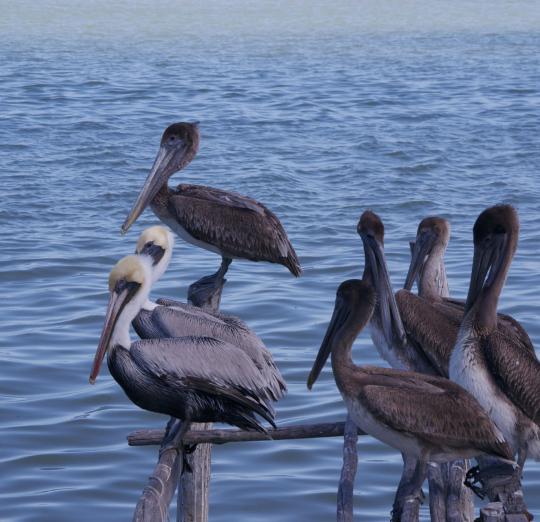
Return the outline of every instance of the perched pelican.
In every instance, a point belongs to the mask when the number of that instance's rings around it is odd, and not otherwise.
[[[502,435],[475,399],[459,386],[444,378],[399,370],[356,366],[351,358],[352,346],[356,338],[369,321],[375,308],[376,294],[370,283],[359,280],[350,280],[341,284],[337,292],[334,313],[307,382],[310,389],[318,377],[331,352],[334,378],[351,417],[360,429],[402,452],[404,459],[404,470],[393,505],[392,521],[399,521],[406,501],[421,499],[421,487],[426,475],[428,462],[445,462],[484,454],[512,460],[512,453]]]
[[[363,279],[376,285],[378,302],[370,321],[371,337],[381,356],[394,368],[420,372],[429,375],[441,375],[438,369],[426,356],[423,351],[406,333],[401,317],[402,312],[395,300],[384,254],[384,225],[379,216],[371,211],[365,211],[359,219],[358,230],[363,242],[365,254],[365,266]],[[428,477],[430,492],[430,510],[433,520],[439,520],[452,512],[464,510],[466,505],[472,507],[472,502],[467,503],[460,488],[456,491],[448,480],[451,464],[441,464],[430,462]],[[464,477],[467,470],[467,462],[453,462],[454,475],[460,470]],[[404,463],[408,466],[412,465],[403,454]],[[468,520],[467,513],[461,512],[464,519]]]
[[[420,222],[415,240],[412,244],[411,260],[409,269],[404,286],[405,290],[411,290],[415,280],[417,280],[418,288],[418,295],[431,301],[440,301],[450,296],[444,261],[444,257],[450,236],[450,224],[446,219],[436,216],[429,216]]]
[[[198,123],[176,123],[169,126],[163,133],[159,150],[153,166],[137,199],[121,229],[125,233],[149,204],[156,216],[184,240],[222,256],[222,265],[216,276],[223,277],[231,261],[238,258],[254,261],[266,261],[285,265],[293,275],[300,276],[302,271],[296,254],[279,219],[261,203],[239,194],[205,186],[182,184],[175,189],[169,188],[167,181],[176,172],[186,167],[196,155],[199,145]]]
[[[377,302],[369,324],[373,343],[381,356],[394,368],[416,371],[433,375],[438,375],[437,371],[421,350],[408,339],[405,329],[402,323],[400,310],[396,302],[387,268],[384,252],[384,224],[377,214],[367,209],[361,216],[357,228],[358,233],[362,239],[365,256],[365,264],[363,276],[363,280],[372,284],[377,293]]]
[[[147,256],[130,255],[120,260],[112,270],[109,279],[110,298],[103,328],[90,376],[90,383],[95,383],[104,355],[108,353],[107,363],[111,374],[120,385],[130,400],[143,409],[168,415],[181,420],[166,436],[165,443],[178,440],[188,428],[190,422],[224,422],[245,429],[265,431],[256,418],[256,413],[274,425],[273,409],[266,399],[266,385],[259,371],[248,356],[236,346],[213,338],[189,336],[164,339],[149,339],[131,343],[129,329],[131,323],[147,300],[152,282],[151,259]]]
[[[243,351],[253,362],[261,374],[266,384],[268,398],[275,401],[282,397],[286,390],[286,384],[273,360],[272,355],[258,336],[242,321],[236,317],[217,312],[205,311],[198,307],[167,299],[161,299],[156,303],[147,299],[134,320],[133,325],[138,335],[144,339],[170,337],[194,336],[211,337],[230,344]],[[150,256],[152,260],[152,285],[166,272],[171,258],[174,242],[174,235],[163,226],[154,226],[143,231],[137,243],[136,254]]]
[[[455,346],[451,354],[449,370],[450,379],[459,384],[475,396],[504,435],[507,441],[518,455],[518,463],[521,469],[529,453],[536,460],[540,460],[540,363],[534,353],[524,349],[521,340],[513,330],[501,330],[497,311],[498,301],[517,246],[519,231],[519,223],[516,211],[509,205],[497,205],[484,210],[477,219],[473,229],[474,245],[474,256],[469,289],[463,318]]]
[[[409,339],[419,347],[441,375],[448,376],[448,367],[451,353],[456,341],[466,302],[450,297],[444,261],[444,257],[450,234],[450,225],[445,219],[438,217],[427,217],[420,222],[412,251],[411,262],[403,290],[397,292],[396,299],[405,331]],[[534,348],[528,335],[518,321],[505,314],[499,313],[497,327],[505,334],[518,338],[522,349],[534,354]],[[411,291],[415,279],[418,286],[418,296],[414,295]]]

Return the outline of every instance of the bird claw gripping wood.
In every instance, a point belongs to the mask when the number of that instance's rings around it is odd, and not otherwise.
[[[464,483],[467,487],[473,491],[473,493],[481,499],[485,498],[487,494],[484,484],[482,480],[482,475],[479,466],[474,466],[467,471]]]

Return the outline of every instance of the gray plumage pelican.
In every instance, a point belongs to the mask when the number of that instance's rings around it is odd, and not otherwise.
[[[239,318],[219,312],[209,311],[184,303],[168,299],[159,299],[157,303],[147,299],[132,323],[141,339],[180,337],[188,335],[200,337],[211,337],[227,343],[243,351],[252,361],[259,371],[266,384],[267,398],[274,401],[282,398],[286,391],[286,384],[273,359],[272,355],[258,336]],[[151,256],[152,284],[156,283],[166,271],[170,261],[174,245],[174,236],[166,227],[154,226],[143,231],[137,243],[136,254]]]
[[[175,423],[175,430],[167,433],[165,443],[178,440],[188,428],[191,422],[224,422],[248,430],[266,431],[254,415],[258,414],[274,426],[274,413],[266,397],[266,385],[258,369],[244,352],[231,344],[213,338],[189,336],[164,339],[149,339],[131,342],[129,329],[131,323],[147,300],[152,282],[151,259],[147,256],[130,255],[120,260],[112,270],[109,279],[110,297],[104,324],[90,375],[90,383],[94,384],[106,353],[110,373],[133,403],[146,410],[171,416],[183,422]]]

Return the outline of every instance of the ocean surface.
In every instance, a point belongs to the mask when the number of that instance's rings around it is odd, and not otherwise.
[[[521,218],[521,240],[499,307],[523,323],[535,344],[540,347],[540,140],[540,6],[534,1],[422,2],[309,2],[185,2],[25,1],[0,0],[0,276],[2,296],[0,359],[0,521],[4,522],[128,521],[157,457],[156,447],[128,448],[125,436],[137,428],[165,426],[166,417],[138,410],[104,369],[94,387],[87,382],[106,307],[108,272],[117,259],[133,251],[139,232],[158,221],[148,209],[124,238],[119,230],[151,166],[164,128],[171,122],[201,120],[201,143],[199,156],[170,182],[199,183],[237,191],[262,201],[280,217],[306,270],[297,281],[282,266],[238,261],[231,266],[221,308],[244,319],[266,342],[289,384],[289,395],[276,406],[279,425],[342,420],[346,414],[328,366],[311,393],[304,384],[330,317],[338,284],[363,272],[363,250],[355,227],[362,210],[374,209],[385,221],[387,257],[395,288],[403,284],[409,259],[409,245],[420,219],[437,213],[453,224],[447,264],[452,296],[465,297],[472,259],[471,230],[477,215],[486,207],[502,201],[515,205]],[[209,517],[214,522],[241,521],[324,522],[334,519],[342,440],[332,439],[234,444],[214,448]],[[401,469],[401,455],[368,436],[357,445],[360,459],[355,491],[357,520],[387,521]],[[188,284],[217,268],[219,257],[178,240],[171,267],[152,295],[185,299]],[[528,462],[523,483],[530,510],[540,517],[540,464]],[[357,362],[383,365],[365,331],[354,346]],[[425,505],[421,520],[430,519]]]

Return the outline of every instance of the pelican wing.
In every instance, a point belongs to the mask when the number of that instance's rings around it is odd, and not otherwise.
[[[130,350],[133,360],[139,367],[159,381],[175,386],[190,388],[206,393],[222,396],[254,411],[273,424],[273,411],[265,399],[263,382],[260,373],[250,359],[239,349],[225,342],[207,337],[182,337],[165,339],[147,339],[133,343]]]
[[[513,338],[522,351],[535,354],[534,346],[527,332],[519,322],[511,316],[503,313],[497,313],[498,324],[498,328],[505,337]],[[462,317],[464,311],[465,301],[451,298],[444,298],[441,303],[434,303],[434,305],[442,308],[447,305],[460,313]]]
[[[267,208],[255,200],[239,194],[205,186],[181,184],[176,189],[171,191],[168,203],[169,211],[191,236],[200,241],[218,247],[225,256],[244,258],[256,261],[268,261],[283,264],[296,276],[301,275],[301,268],[295,252],[279,219]]]
[[[396,299],[402,320],[409,342],[422,351],[442,376],[448,377],[448,371],[450,356],[456,341],[462,314],[448,306],[445,310],[438,308],[428,301],[406,290],[401,290],[396,293]]]
[[[481,347],[490,371],[498,385],[512,402],[517,406],[540,427],[540,363],[535,354],[524,350],[520,340],[516,336],[508,335],[508,331],[504,332],[499,329],[488,336],[480,338]]]
[[[368,384],[362,387],[359,398],[362,403],[378,420],[394,430],[415,436],[429,443],[445,448],[469,448],[472,440],[479,451],[512,459],[512,453],[501,434],[475,399],[456,384],[445,379],[408,372],[393,372],[383,379],[378,375]]]
[[[270,399],[277,400],[283,396],[286,389],[286,384],[273,360],[272,354],[265,346],[261,339],[242,321],[236,317],[216,312],[205,311],[197,307],[173,301],[174,306],[157,306],[152,313],[153,332],[159,333],[158,337],[181,337],[187,335],[195,336],[210,337],[224,341],[238,348],[246,354],[261,373],[266,385],[265,391]],[[148,336],[144,338],[157,337],[155,336]]]
[[[171,337],[163,328],[161,324],[155,320],[154,311],[152,311],[141,309],[133,321],[132,324],[138,336],[142,339],[146,339],[166,337]]]

